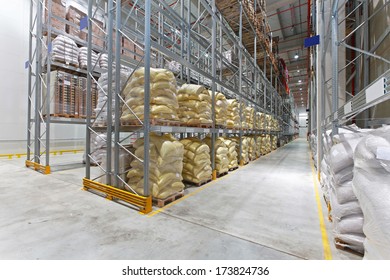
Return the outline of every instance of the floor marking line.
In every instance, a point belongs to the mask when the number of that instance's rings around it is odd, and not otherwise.
[[[315,193],[315,197],[318,210],[318,215],[320,224],[320,228],[322,239],[323,248],[324,252],[324,256],[325,260],[332,260],[332,256],[329,242],[325,225],[321,201],[318,189],[317,179],[313,161],[310,155],[309,153],[309,155],[311,168],[314,185]]]

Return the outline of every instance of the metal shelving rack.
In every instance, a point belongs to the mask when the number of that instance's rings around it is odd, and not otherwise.
[[[328,129],[332,129],[332,135],[338,134],[338,127],[345,124],[361,113],[364,119],[364,127],[375,124],[386,123],[387,120],[369,120],[368,109],[390,99],[390,61],[374,53],[389,35],[389,29],[384,30],[374,45],[370,47],[369,32],[369,26],[382,10],[388,7],[389,1],[385,1],[381,7],[369,15],[369,7],[370,1],[366,0],[355,1],[341,0],[334,0],[330,2],[329,25],[323,24],[321,30],[317,24],[317,34],[320,34],[320,42],[323,42],[321,48],[317,46],[316,63],[316,73],[313,77],[310,111],[311,115],[311,132],[317,134],[317,165],[318,175],[320,171],[320,164],[323,157],[323,148],[322,135]],[[370,79],[370,59],[380,60],[387,65],[377,77]],[[317,1],[315,15],[321,22],[326,22],[326,9],[324,1]],[[339,69],[339,54],[341,50],[354,52],[354,57],[346,61],[345,66]],[[340,90],[338,86],[341,75],[347,76],[345,88]],[[346,25],[347,34],[340,39],[339,28],[342,23]],[[332,64],[332,77],[326,80],[326,65]],[[328,49],[331,48],[332,61],[327,61],[325,56]],[[346,94],[346,100],[344,104],[339,104],[339,98],[342,94]],[[331,109],[330,115],[326,115],[325,107],[327,101]],[[348,92],[347,87],[353,82],[354,92]],[[340,16],[339,11],[345,8],[345,16]],[[326,93],[326,85],[331,85],[331,91]]]
[[[149,132],[166,132],[184,135],[202,135],[210,133],[212,137],[212,169],[215,170],[215,138],[219,135],[239,135],[240,139],[244,135],[259,135],[263,134],[282,135],[287,131],[244,130],[240,129],[222,129],[215,126],[215,121],[211,128],[151,125],[149,117],[150,67],[165,68],[173,61],[182,65],[176,74],[178,83],[192,83],[203,84],[212,91],[212,115],[215,120],[214,98],[217,91],[225,94],[227,98],[234,98],[255,108],[256,111],[267,113],[277,118],[284,130],[289,127],[293,108],[291,103],[282,101],[288,97],[279,94],[275,88],[279,82],[276,76],[270,82],[261,68],[257,65],[256,54],[252,57],[242,46],[242,20],[245,15],[243,11],[242,2],[238,1],[240,8],[240,32],[236,35],[216,8],[215,1],[198,0],[194,1],[178,0],[174,1],[139,0],[133,1],[108,0],[104,1],[106,14],[106,42],[109,66],[115,62],[116,70],[122,65],[135,69],[141,66],[145,67],[145,93],[144,119],[139,121],[139,126],[125,126],[120,123],[120,105],[123,100],[121,96],[120,71],[116,71],[112,67],[108,69],[108,81],[115,80],[114,87],[109,81],[106,93],[107,99],[107,121],[104,127],[96,126],[91,118],[92,107],[87,107],[86,176],[83,181],[84,188],[101,192],[111,199],[117,198],[136,206],[142,213],[151,212],[151,197],[149,193],[148,180],[144,180],[144,197],[112,187],[127,183],[121,178],[118,158],[121,150],[131,153],[124,144],[133,135],[144,136],[144,177],[149,178]],[[98,182],[96,178],[91,178],[91,157],[90,136],[104,130],[107,134],[106,167],[98,165],[105,177],[105,184]],[[122,54],[122,37],[131,42],[139,49],[143,49],[143,55],[136,52],[130,58]],[[102,6],[100,1],[89,0],[88,5],[88,33],[92,32],[95,10]],[[91,60],[91,52],[88,56],[87,92],[90,92],[94,69]],[[231,60],[225,57],[223,53],[234,50],[237,57]],[[91,36],[88,36],[88,48],[91,49]],[[240,140],[240,152],[243,145]],[[115,107],[111,107],[114,99]],[[242,109],[240,115],[242,120]]]
[[[65,117],[53,116],[50,110],[50,101],[51,97],[50,86],[51,82],[50,73],[53,70],[60,70],[66,72],[83,76],[87,76],[88,71],[60,62],[52,61],[51,57],[52,53],[52,42],[53,38],[59,35],[64,35],[72,39],[79,45],[86,46],[86,42],[59,29],[52,25],[52,20],[61,21],[64,25],[69,22],[64,18],[60,18],[52,13],[52,8],[53,4],[52,0],[30,0],[30,7],[29,36],[29,58],[25,65],[28,70],[28,87],[27,154],[26,166],[34,169],[45,174],[50,174],[52,170],[50,165],[51,143],[51,126],[53,123],[60,124],[69,124],[86,125],[85,119],[69,118]],[[96,69],[91,74],[97,78],[101,73],[101,69]],[[94,50],[98,49],[95,45]]]

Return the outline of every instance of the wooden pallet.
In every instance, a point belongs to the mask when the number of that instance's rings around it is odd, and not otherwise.
[[[72,118],[79,118],[79,116],[71,114],[50,114],[51,117],[57,117]],[[43,117],[45,117],[48,115],[44,114]]]
[[[224,176],[228,174],[228,172],[224,172],[222,173],[217,173],[217,178],[223,177]]]
[[[233,171],[238,169],[238,166],[236,167],[229,168],[229,171]]]
[[[208,183],[212,180],[210,179],[207,180],[202,182],[197,183],[186,181],[184,179],[183,183],[186,185],[192,186],[199,187]]]
[[[179,199],[184,196],[184,191],[183,191],[176,193],[164,199],[153,198],[153,202],[156,206],[160,208],[165,206],[170,203]]]
[[[345,251],[362,257],[364,256],[364,254],[360,252],[354,250],[349,247],[352,246],[342,240],[338,238],[335,238],[335,246],[337,249]]]

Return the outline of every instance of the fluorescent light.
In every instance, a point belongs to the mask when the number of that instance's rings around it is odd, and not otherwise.
[[[297,59],[299,58],[299,55],[297,54],[295,54],[294,58]]]
[[[298,74],[300,71],[301,70],[297,70]]]

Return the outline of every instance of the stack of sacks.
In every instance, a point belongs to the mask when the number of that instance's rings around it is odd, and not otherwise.
[[[248,137],[244,137],[247,139],[248,145],[248,155],[250,160],[255,160],[256,158],[256,151],[257,147],[256,142],[254,138],[255,137],[250,136]]]
[[[78,59],[80,67],[80,68],[87,69],[87,62],[88,48],[86,47],[81,47],[79,53]],[[93,51],[91,51],[91,55],[92,67],[97,66],[99,66],[99,63],[97,63],[98,59],[98,55]]]
[[[112,173],[111,178],[111,185],[124,190],[126,185],[122,182],[126,182],[127,179],[126,176],[127,171],[131,168],[131,163],[134,159],[134,157],[127,151],[123,149],[119,149],[119,160],[118,158],[119,165],[119,172],[120,176],[123,181],[119,180],[119,181],[118,185],[115,185],[116,181],[115,177]],[[102,162],[101,167],[105,170],[107,170],[107,161],[106,148],[102,153]],[[111,151],[111,167],[114,168],[115,160],[113,156],[115,151],[114,152],[114,148],[112,148]],[[104,184],[108,184],[107,180],[107,176],[104,176],[100,177],[99,182]],[[135,149],[130,146],[125,146],[127,150],[134,154],[134,150]]]
[[[364,217],[363,231],[366,237],[364,244],[364,259],[373,260],[373,259],[390,260],[390,157],[390,125],[376,130],[361,140],[357,146],[354,153],[354,167],[353,190],[361,206]]]
[[[217,125],[224,127],[226,126],[228,117],[228,102],[224,94],[223,94],[219,92],[215,92],[215,111],[216,117],[215,115],[216,121],[215,119]],[[208,91],[211,98],[212,96],[212,91]]]
[[[175,121],[179,120],[177,113],[179,106],[176,93],[176,81],[172,72],[165,69],[158,69],[150,68],[150,118],[154,119]],[[135,71],[126,86],[122,96],[126,103],[122,108],[122,112],[121,121],[124,122],[131,120],[144,119],[144,68],[142,67]],[[131,111],[131,109],[137,116],[137,118]]]
[[[236,142],[233,141],[229,139],[225,138],[225,140],[224,141],[228,149],[228,157],[229,163],[228,167],[230,171],[230,169],[238,167],[238,154],[236,150]]]
[[[229,151],[224,141],[224,138],[220,137],[217,137],[215,141],[215,169],[217,173],[217,174],[221,174],[227,172],[228,170],[229,163],[228,152]],[[211,137],[209,136],[204,139],[205,144],[206,143],[209,147],[211,151]]]
[[[255,113],[254,122],[254,129],[256,130],[260,130],[261,128],[261,114],[263,113],[257,112]]]
[[[228,112],[227,127],[231,129],[232,128],[239,128],[240,126],[239,106],[239,104],[237,100],[235,99],[229,99],[227,100],[228,104]]]
[[[277,141],[278,139],[276,135],[272,135],[274,136],[271,136],[271,148],[272,150],[276,150],[277,148]]]
[[[108,72],[102,74],[98,81],[99,85],[98,90],[98,97],[96,109],[95,108],[96,119],[95,123],[99,125],[100,124],[105,124],[107,120],[107,116],[108,110],[107,104],[108,96],[107,98],[108,86],[109,83],[108,78]],[[112,119],[114,122],[115,108],[115,69],[112,74],[112,82],[111,80],[112,86]],[[131,72],[124,71],[120,71],[120,88],[122,89],[126,82]]]
[[[273,117],[271,117],[271,131],[278,131],[279,129],[279,124],[278,120]]]
[[[262,137],[262,150],[263,150],[262,154],[266,154],[270,153],[272,149],[271,148],[271,140],[270,135],[266,135]]]
[[[101,164],[103,161],[103,157],[106,153],[106,149],[107,135],[106,133],[101,133],[97,134],[93,133],[91,134],[90,149],[90,154],[91,158],[90,161],[92,165]],[[86,155],[84,152],[83,157],[83,163],[87,162],[86,161]]]
[[[263,113],[259,113],[260,115],[259,123],[260,121],[259,127],[261,130],[265,130],[265,114]]]
[[[178,113],[180,120],[188,126],[200,124],[212,124],[211,105],[211,98],[206,88],[200,85],[192,85],[184,84],[178,91],[178,95],[177,95],[179,107]]]
[[[99,58],[99,64],[100,68],[104,69],[108,69],[108,55],[106,54],[101,54]]]
[[[270,130],[271,126],[271,116],[267,114],[265,114],[265,130]]]
[[[78,64],[79,49],[76,44],[73,40],[65,36],[61,35],[58,35],[52,42],[52,55],[51,57],[53,61],[58,61],[78,67],[79,63]]]
[[[210,156],[210,149],[207,144],[196,138],[187,138],[179,141],[184,145],[183,170],[182,174],[183,178],[186,182],[198,184],[201,183],[206,182],[212,178],[212,172]]]
[[[241,160],[242,160],[244,164],[249,162],[249,150],[248,141],[246,137],[242,137],[242,147]],[[239,143],[239,139],[238,137],[234,137],[229,139],[236,143],[236,149],[238,156],[239,154],[239,149],[240,151]]]
[[[255,111],[253,107],[251,107],[247,106],[246,108],[245,106],[245,110],[244,114],[245,118],[245,122],[247,123],[247,128],[249,129],[253,129],[254,127],[254,115]]]
[[[326,202],[329,202],[330,200],[331,180],[331,175],[329,170],[329,166],[327,156],[327,154],[324,154],[324,157],[322,161],[321,162],[320,183],[322,191],[324,195]]]
[[[364,238],[363,229],[363,214],[358,201],[353,191],[352,186],[354,159],[353,160],[354,151],[361,138],[357,134],[357,138],[348,140],[335,145],[331,148],[327,160],[329,164],[330,181],[329,200],[330,198],[331,213],[333,221],[333,229],[336,245],[341,241],[340,245],[347,246],[351,249],[363,253],[364,250],[363,245]]]
[[[164,199],[173,194],[180,192],[184,189],[184,184],[182,183],[183,159],[184,149],[183,144],[178,141],[170,134],[159,135],[152,133],[150,136],[150,148],[149,179],[149,193],[155,198]],[[143,163],[138,160],[133,160],[131,164],[132,169],[127,174],[128,184],[131,187],[125,186],[128,191],[134,190],[138,195],[144,195],[144,172]],[[133,145],[135,149],[135,155],[140,159],[144,159],[144,138],[138,138]]]
[[[256,146],[256,156],[257,158],[261,156],[262,139],[262,137],[260,136],[255,136]]]
[[[242,119],[241,128],[244,129],[248,129],[249,127],[249,125],[247,121],[246,114],[246,106],[242,101],[239,105],[239,113],[241,110],[242,114]]]
[[[104,69],[108,69],[108,55],[103,53],[98,56],[98,61],[97,65],[101,67],[100,68]],[[121,71],[128,71],[132,72],[133,70],[128,67],[121,65]],[[115,67],[115,59],[113,56],[113,62],[112,67]]]
[[[313,132],[310,136],[310,145],[312,153],[313,163],[314,161],[314,165],[317,169],[317,137]]]

